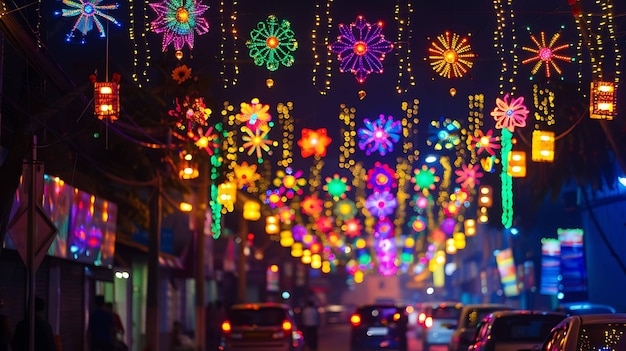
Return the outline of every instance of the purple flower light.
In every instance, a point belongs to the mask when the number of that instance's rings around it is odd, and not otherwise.
[[[365,127],[358,130],[357,133],[360,139],[358,145],[361,150],[365,150],[366,154],[369,155],[377,150],[382,157],[388,152],[393,152],[393,145],[399,141],[402,130],[402,126],[400,121],[395,121],[392,116],[385,117],[382,113],[377,120],[373,122],[366,118],[364,121]]]
[[[337,53],[341,72],[349,71],[353,73],[359,83],[364,83],[367,75],[373,72],[382,73],[383,69],[382,62],[386,54],[392,50],[393,44],[389,41],[385,39],[382,33],[382,22],[380,21],[373,25],[365,21],[364,16],[358,16],[356,21],[347,26],[343,24],[338,25],[340,33],[336,42],[332,43],[329,48],[333,53]]]

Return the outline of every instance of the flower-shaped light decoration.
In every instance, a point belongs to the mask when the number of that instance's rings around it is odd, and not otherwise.
[[[369,74],[373,72],[382,73],[383,69],[382,61],[387,53],[391,52],[393,45],[390,41],[386,40],[382,32],[382,21],[372,25],[366,21],[363,16],[358,16],[356,21],[347,26],[343,24],[339,24],[339,28],[340,34],[336,42],[330,44],[329,48],[333,53],[337,53],[341,72],[349,71],[354,74],[359,83],[363,83]]]
[[[394,170],[390,168],[387,164],[383,164],[377,161],[372,169],[368,170],[367,177],[367,187],[376,191],[388,191],[397,186],[396,179],[396,174]]]
[[[308,230],[305,226],[297,224],[292,227],[292,235],[295,241],[302,241],[305,235],[308,235]]]
[[[459,145],[461,140],[461,125],[458,121],[441,117],[439,121],[433,120],[429,128],[429,133],[430,135],[427,140],[427,145],[430,146],[434,145],[433,148],[438,151],[444,149],[449,150]]]
[[[172,79],[178,83],[180,85],[191,77],[192,69],[186,65],[182,65],[175,68],[174,68],[171,74]]]
[[[493,136],[493,130],[489,129],[485,135],[482,130],[476,130],[475,135],[471,136],[470,145],[471,149],[476,149],[476,153],[479,155],[484,152],[485,152],[492,156],[495,155],[494,149],[500,149],[499,136]]]
[[[294,37],[294,33],[290,26],[290,22],[286,20],[279,21],[275,15],[269,15],[266,21],[259,22],[256,27],[250,34],[251,39],[246,42],[246,46],[250,49],[249,55],[257,66],[261,66],[265,65],[269,71],[276,71],[281,64],[289,68],[294,62],[294,58],[292,54],[298,47],[297,41]]]
[[[459,78],[466,74],[468,70],[474,65],[471,59],[476,58],[475,54],[471,53],[471,47],[468,43],[466,38],[461,38],[460,34],[446,32],[437,36],[437,41],[433,41],[429,50],[430,55],[428,56],[432,69],[441,76],[447,78]]]
[[[438,181],[439,183],[440,177],[435,174],[436,171],[434,167],[430,167],[423,165],[421,169],[414,169],[414,176],[410,179],[414,184],[414,191],[427,190],[434,190]]]
[[[409,225],[410,227],[414,232],[419,234],[423,232],[427,229],[427,223],[426,219],[422,216],[418,215],[418,216],[411,217],[409,221]]]
[[[201,16],[209,7],[195,0],[163,0],[162,2],[156,3],[149,3],[150,7],[156,12],[157,18],[151,22],[151,30],[158,34],[163,34],[162,45],[162,51],[165,52],[169,44],[173,44],[175,50],[181,50],[186,43],[190,49],[193,49],[194,43],[194,32],[200,35],[207,33],[209,29],[209,25],[206,19]]]
[[[324,157],[326,155],[327,147],[331,142],[331,138],[327,134],[327,130],[324,128],[314,130],[303,128],[301,132],[302,136],[297,143],[301,150],[301,157],[306,158],[312,156]]]
[[[241,122],[246,124],[247,128],[253,131],[260,129],[267,130],[270,126],[271,116],[268,111],[269,111],[270,106],[266,104],[261,104],[258,98],[253,98],[250,104],[243,102],[240,105],[240,113],[236,115],[236,119]]]
[[[356,216],[358,212],[356,205],[352,200],[348,199],[344,199],[335,203],[333,210],[335,217],[343,221],[350,219]]]
[[[262,151],[264,151],[271,155],[270,146],[275,146],[276,142],[268,139],[269,129],[265,130],[257,129],[259,130],[254,131],[244,128],[246,135],[242,136],[242,139],[244,142],[241,149],[248,149],[247,153],[249,156],[256,152],[257,161],[261,163],[263,162]]]
[[[283,206],[279,208],[278,213],[279,218],[280,222],[287,225],[292,223],[295,218],[295,211],[291,208],[288,206]]]
[[[202,97],[192,99],[187,95],[182,102],[176,97],[176,105],[175,109],[169,111],[169,115],[176,118],[176,125],[181,131],[193,134],[195,127],[199,126],[204,127],[208,126],[207,121],[212,112],[206,105]]]
[[[421,213],[425,210],[430,206],[432,205],[432,198],[431,196],[427,196],[421,193],[416,193],[413,198],[413,204],[416,211],[416,212]]]
[[[211,126],[206,129],[206,130],[201,127],[197,127],[197,133],[190,133],[190,135],[193,139],[196,146],[200,149],[205,150],[208,155],[212,156],[215,150],[221,146],[218,142],[218,135],[214,132],[214,128]]]
[[[346,237],[353,238],[360,236],[362,231],[363,227],[360,220],[357,218],[352,218],[344,221],[341,227],[341,229]]]
[[[266,191],[266,194],[264,202],[264,203],[269,205],[272,209],[283,207],[285,204],[286,197],[282,196],[279,189],[270,189]]]
[[[388,152],[393,151],[393,146],[400,139],[400,135],[402,132],[402,126],[400,121],[394,121],[392,115],[385,118],[384,114],[380,114],[378,119],[373,122],[366,118],[364,122],[365,127],[358,130],[357,133],[360,139],[358,145],[360,149],[365,151],[368,156],[377,150],[382,157]]]
[[[333,230],[334,228],[334,223],[335,221],[333,217],[327,216],[321,216],[316,219],[316,220],[314,224],[316,230],[323,233],[327,233]]]
[[[323,205],[323,200],[319,198],[316,194],[314,194],[309,196],[305,196],[303,200],[300,203],[300,207],[302,212],[306,215],[315,217],[321,215],[324,208]]]
[[[325,184],[322,189],[325,191],[335,199],[342,199],[346,197],[346,192],[351,190],[351,187],[348,183],[347,177],[341,177],[337,174],[334,174],[332,178],[327,176],[325,180]]]
[[[257,173],[256,174],[257,166],[258,165],[254,164],[249,165],[245,160],[241,165],[235,163],[233,166],[234,177],[236,182],[239,189],[246,189],[249,187],[254,187],[257,180],[261,179],[261,175]]]
[[[284,172],[283,170],[277,170],[277,177],[274,179],[273,184],[278,187],[280,191],[286,195],[289,199],[293,198],[296,194],[300,196],[303,192],[302,187],[306,185],[307,183],[306,179],[302,177],[304,172],[300,170],[294,172],[291,167],[287,167]]]
[[[526,119],[529,111],[524,104],[524,97],[512,98],[509,101],[509,94],[506,94],[503,99],[497,98],[496,101],[496,106],[490,114],[495,119],[496,123],[495,128],[500,129],[507,129],[512,133],[515,127],[522,127],[526,126]]]
[[[570,44],[565,44],[557,46],[554,46],[560,35],[558,32],[553,35],[549,43],[546,43],[545,32],[540,32],[541,39],[540,43],[535,36],[531,34],[531,39],[536,46],[536,48],[522,47],[523,50],[534,54],[535,55],[522,61],[523,64],[536,62],[531,71],[532,75],[536,74],[540,68],[545,62],[545,69],[546,77],[551,77],[551,66],[559,75],[563,73],[556,63],[555,59],[567,62],[572,62],[573,60],[572,56],[567,56],[556,54],[556,52],[571,46]]]
[[[387,218],[383,218],[377,222],[374,226],[374,235],[376,238],[380,238],[385,239],[389,238],[394,235],[393,234],[394,230],[394,226],[392,222]]]
[[[67,0],[63,0],[63,4],[69,7],[61,10],[61,15],[64,17],[77,17],[74,25],[71,30],[66,36],[66,41],[69,42],[74,38],[74,34],[76,30],[80,31],[83,37],[80,42],[84,43],[85,41],[84,36],[96,26],[100,34],[100,37],[106,37],[105,30],[99,18],[100,17],[118,26],[122,25],[114,18],[104,12],[117,9],[120,4],[100,5],[101,0],[85,1],[81,0],[77,1]]]
[[[392,215],[394,211],[398,204],[397,200],[391,192],[387,191],[383,191],[381,192],[374,192],[368,196],[365,202],[365,207],[373,217],[382,218]]]
[[[473,189],[476,185],[480,183],[479,180],[483,175],[483,173],[479,171],[479,166],[472,164],[467,165],[463,164],[460,169],[455,170],[455,174],[457,175],[456,183],[462,185],[460,186],[466,189]]]

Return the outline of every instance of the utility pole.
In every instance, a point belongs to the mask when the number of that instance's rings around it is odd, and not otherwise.
[[[159,281],[159,260],[161,237],[162,209],[162,199],[161,195],[162,189],[162,182],[161,175],[157,174],[153,193],[150,204],[150,221],[148,251],[148,270],[146,312],[146,327],[145,331],[146,339],[146,350],[151,351],[159,351],[159,312],[158,308],[159,302],[159,290],[160,286]]]
[[[209,185],[209,171],[207,162],[199,162],[199,171],[200,183],[196,193],[196,200],[194,214],[194,234],[196,242],[195,297],[195,336],[196,346],[198,350],[204,350],[206,342],[205,338],[206,322],[206,305],[205,296],[206,274],[205,269],[206,259],[212,259],[212,257],[205,257],[206,244],[205,233],[206,211],[207,209]]]

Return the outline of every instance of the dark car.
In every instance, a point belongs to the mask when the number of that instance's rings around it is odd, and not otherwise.
[[[552,329],[540,349],[542,351],[611,351],[626,350],[626,314],[618,313],[603,314],[576,315],[565,318]]]
[[[512,311],[501,311],[490,313],[484,318],[475,334],[468,351],[505,351],[536,350],[540,347],[552,328],[566,317],[564,314],[555,312],[522,310],[516,310]]]
[[[471,340],[475,333],[478,325],[483,319],[486,316],[490,313],[502,310],[511,310],[512,308],[504,304],[486,303],[481,304],[465,304],[461,310],[460,316],[456,324],[452,326],[453,331],[448,349],[450,351],[466,351],[470,344]]]
[[[249,303],[232,305],[227,314],[227,319],[222,323],[223,339],[223,351],[241,351],[253,349],[259,351],[304,351],[304,342],[301,331],[297,328],[293,312],[290,306],[278,303]]]
[[[568,303],[560,304],[555,310],[555,311],[564,313],[568,315],[598,314],[616,313],[616,309],[609,305],[587,302],[576,302],[572,303]]]
[[[390,304],[371,304],[359,306],[350,318],[351,327],[350,348],[351,351],[379,350],[388,350],[407,351],[407,331],[408,317],[405,306]]]

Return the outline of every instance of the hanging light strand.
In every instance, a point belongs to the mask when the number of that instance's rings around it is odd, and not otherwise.
[[[398,58],[398,76],[396,86],[396,91],[398,94],[407,93],[409,86],[415,86],[415,79],[412,70],[410,58],[411,56],[411,51],[410,44],[412,37],[411,17],[413,12],[413,9],[410,1],[401,0],[397,0],[394,11],[394,18],[397,22],[398,28],[397,40],[396,45],[397,49],[395,54]]]

